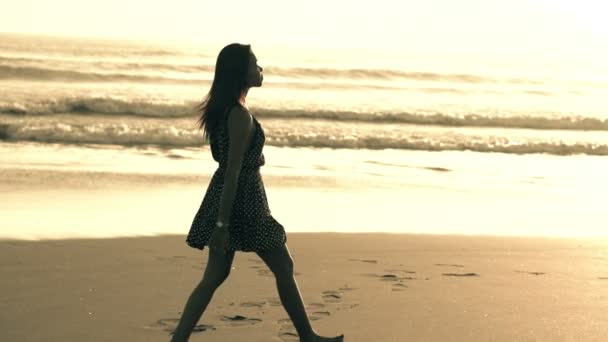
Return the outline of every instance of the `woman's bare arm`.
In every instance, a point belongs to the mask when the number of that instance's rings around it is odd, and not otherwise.
[[[235,106],[229,113],[228,122],[229,146],[228,159],[224,179],[224,185],[221,197],[218,220],[228,224],[235,196],[237,191],[238,181],[245,152],[249,144],[253,123],[251,115],[243,108],[239,106]]]

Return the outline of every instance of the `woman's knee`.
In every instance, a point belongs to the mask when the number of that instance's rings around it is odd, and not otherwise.
[[[230,269],[214,267],[208,264],[203,276],[202,283],[206,283],[212,285],[218,286],[222,284],[228,277],[230,273]]]
[[[215,254],[210,257],[204,274],[203,281],[207,281],[212,283],[218,286],[226,280],[230,274],[233,259],[233,255],[227,254],[221,255],[210,252]]]
[[[293,275],[294,271],[294,264],[293,259],[289,256],[285,256],[281,262],[280,272],[287,275]]]
[[[232,266],[224,266],[217,271],[217,277],[220,282],[224,282],[228,277],[230,275],[231,267]]]
[[[293,275],[294,269],[294,262],[291,256],[286,248],[282,248],[273,251],[269,253],[265,253],[260,256],[272,272],[277,276],[286,276]]]
[[[217,286],[218,286],[222,284],[226,281],[228,277],[230,272],[227,272],[223,274],[222,275],[218,280],[217,282]]]

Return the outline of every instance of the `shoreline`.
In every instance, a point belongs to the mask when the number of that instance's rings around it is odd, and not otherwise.
[[[535,178],[527,169],[510,177],[498,176],[486,171],[453,169],[441,172],[414,166],[384,166],[387,172],[367,175],[374,170],[321,170],[305,176],[299,168],[285,169],[276,166],[262,171],[272,215],[285,226],[286,232],[308,232],[367,233],[377,232],[433,235],[553,237],[592,239],[596,238],[607,239],[608,234],[601,224],[602,202],[589,197],[574,204],[569,199],[587,190],[600,191],[601,186],[593,182],[571,183],[569,174]],[[154,173],[153,164],[141,168],[149,173],[115,172],[104,170],[77,170],[70,164],[64,168],[46,169],[0,168],[0,198],[3,203],[0,213],[0,226],[5,227],[0,237],[33,239],[44,238],[80,237],[145,236],[164,234],[180,234],[187,231],[204,195],[215,164],[204,163],[200,169],[188,169],[190,174]]]
[[[499,240],[504,239],[518,241],[532,241],[547,242],[554,241],[558,243],[569,243],[588,244],[601,246],[605,244],[608,246],[608,237],[561,236],[527,235],[474,234],[456,233],[434,233],[404,232],[373,232],[369,231],[357,232],[323,231],[287,231],[287,236],[315,236],[331,238],[339,238],[340,236],[362,238],[369,237],[384,237],[395,236],[399,238],[408,238],[419,239],[429,238],[444,239]],[[183,237],[184,242],[188,231],[184,231],[184,234],[174,233],[142,234],[118,236],[83,236],[29,239],[25,238],[0,237],[0,244],[5,243],[14,243],[19,244],[20,242],[29,243],[59,242],[63,241],[68,242],[83,242],[101,240],[117,240],[124,239],[157,238],[178,239]]]
[[[261,169],[272,214],[289,232],[372,232],[510,236],[606,238],[608,233],[602,223],[603,202],[596,196],[605,188],[601,171],[604,162],[596,158],[579,157],[568,160],[551,157],[493,155],[482,158],[477,153],[415,152],[401,153],[386,151],[370,154],[358,151],[302,150],[268,148],[267,158],[270,162]],[[161,155],[148,150],[100,150],[55,146],[0,144],[3,165],[0,169],[0,226],[5,227],[0,234],[4,237],[35,238],[138,236],[184,233],[189,227],[217,165],[211,158],[187,151],[167,151]]]

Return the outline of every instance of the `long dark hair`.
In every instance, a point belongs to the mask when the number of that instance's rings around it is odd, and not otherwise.
[[[234,43],[224,47],[220,52],[217,59],[214,78],[210,90],[202,102],[197,106],[197,110],[201,113],[198,123],[200,128],[203,131],[205,140],[214,138],[213,134],[224,119],[226,110],[235,105],[241,106],[240,99],[247,86],[247,73],[252,46]]]

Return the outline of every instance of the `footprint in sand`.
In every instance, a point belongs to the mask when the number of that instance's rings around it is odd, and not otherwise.
[[[163,318],[165,319],[160,319],[153,323],[149,325],[145,326],[145,328],[150,329],[160,329],[164,331],[169,332],[171,336],[176,329],[179,319],[171,318]],[[215,330],[216,328],[212,325],[207,325],[202,324],[194,326],[193,333],[197,333],[206,331]]]
[[[273,273],[268,269],[259,269],[257,272],[258,275],[261,276],[270,277],[274,277]]]
[[[249,261],[255,264],[256,265],[249,266],[250,268],[257,269],[261,269],[265,267],[265,266],[262,260],[252,259],[246,259]]]
[[[448,276],[465,277],[476,277],[480,276],[479,274],[475,273],[444,273],[441,275]]]
[[[306,308],[309,309],[317,309],[326,307],[326,304],[313,302],[306,305]]]
[[[400,282],[392,285],[392,291],[404,291],[408,286],[405,284],[401,282]]]
[[[434,264],[437,266],[442,266],[457,267],[464,267],[464,265],[456,264],[444,264],[440,263],[438,264]]]
[[[292,322],[289,318],[284,318],[276,321],[279,326],[279,333],[278,335],[281,340],[286,341],[299,341],[298,335]],[[331,315],[330,311],[314,311],[309,315],[309,319],[312,321],[320,320]]]
[[[408,287],[405,283],[406,280],[413,280],[418,279],[415,277],[399,275],[394,273],[377,274],[375,273],[365,273],[364,276],[371,277],[375,278],[383,282],[388,282],[392,283],[391,288],[392,291],[403,291]],[[393,271],[398,271],[402,273],[412,274],[417,272],[412,271],[402,270],[390,270]],[[425,279],[428,280],[428,278]]]
[[[328,303],[336,303],[341,302],[342,298],[342,292],[331,290],[327,290],[329,291],[323,291],[322,296],[323,300]]]
[[[392,291],[404,291],[408,286],[403,282],[406,280],[412,280],[417,278],[406,276],[400,276],[396,274],[389,273],[387,274],[366,274],[366,276],[370,276],[378,278],[382,281],[386,282],[390,282],[394,283],[391,285]],[[410,273],[416,273],[411,271],[404,271]]]
[[[315,313],[321,313],[320,315],[328,316],[332,312],[327,310],[328,306],[329,305],[333,306],[336,310],[340,310],[347,309],[349,310],[358,306],[358,303],[343,303],[341,297],[337,298],[330,295],[335,295],[336,295],[335,291],[329,291],[333,293],[328,293],[330,296],[328,301],[327,299],[327,304],[314,302],[306,305],[306,310]],[[327,312],[328,315],[323,314],[322,312]]]
[[[292,325],[291,319],[289,318],[284,318],[277,320],[277,323],[282,326],[287,326]]]
[[[608,280],[608,277],[598,277],[599,280]]]
[[[420,167],[418,168],[425,169],[437,172],[448,172],[452,170],[446,168],[440,167],[432,167],[429,166],[425,167]]]
[[[240,315],[235,315],[233,316],[224,316],[220,319],[225,322],[228,322],[230,326],[243,326],[256,324],[262,322],[262,320],[257,318],[250,318]]]
[[[361,304],[357,303],[348,304],[346,303],[341,303],[336,309],[337,311],[344,310],[350,310],[354,308],[359,306]]]
[[[274,275],[269,269],[265,268],[266,269],[259,269],[257,270],[257,274],[261,276],[272,277],[274,277]],[[302,274],[298,272],[294,272],[294,276],[298,276]],[[259,267],[253,266],[250,267],[253,268],[257,268]]]
[[[360,305],[357,303],[344,303],[342,298],[343,294],[342,292],[333,290],[327,290],[329,291],[324,291],[322,296],[324,301],[329,305],[335,305],[336,310],[351,309]],[[325,304],[313,303],[311,306],[315,305],[318,308],[326,306]],[[348,289],[352,290],[355,288],[350,288]]]
[[[402,273],[409,274],[413,274],[417,273],[415,271],[411,271],[403,269],[384,269],[385,272],[394,273]]]
[[[347,259],[350,261],[356,261],[360,262],[369,263],[377,264],[377,260],[371,259]]]
[[[267,304],[267,302],[265,301],[251,301],[249,302],[244,302],[239,305],[242,307],[253,307],[260,308]]]
[[[278,336],[281,340],[286,341],[299,341],[299,337],[292,322],[289,318],[284,318],[276,321],[279,326],[279,331]]]
[[[287,332],[280,332],[278,336],[282,341],[286,341],[295,342],[300,341],[297,333],[289,331],[285,331]]]
[[[400,278],[397,275],[393,274],[385,274],[381,275],[376,275],[382,279],[380,280],[387,281],[394,281]]]
[[[382,281],[395,281],[412,280],[416,279],[415,277],[405,276],[398,276],[394,274],[385,274],[380,276]]]
[[[254,259],[247,259],[247,260],[258,264],[262,264],[263,262],[262,260]]]
[[[275,297],[269,297],[271,298],[267,298],[266,301],[267,302],[269,306],[275,306],[273,307],[282,306],[282,304],[279,298]]]
[[[328,311],[313,311],[310,316],[309,315],[311,321],[321,320],[322,319],[331,315],[332,314]]]
[[[363,276],[377,278],[382,281],[395,282],[395,281],[412,280],[416,279],[418,278],[407,276],[400,276],[396,274],[392,273],[381,274],[371,273],[362,274]]]
[[[527,271],[515,270],[515,272],[520,273],[525,273],[532,274],[537,276],[539,275],[543,275],[547,273],[541,272],[531,272]]]

